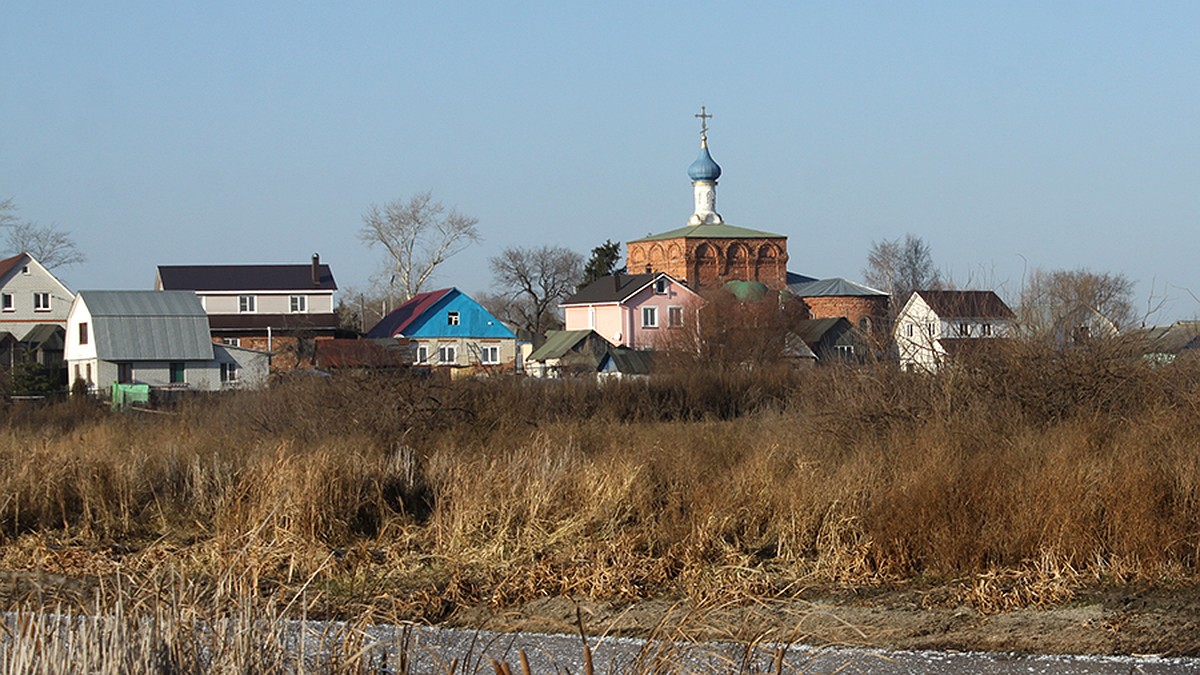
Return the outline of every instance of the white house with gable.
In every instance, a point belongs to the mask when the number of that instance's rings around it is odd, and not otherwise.
[[[906,370],[935,371],[949,358],[962,350],[980,346],[983,341],[1010,335],[1015,314],[993,291],[921,290],[913,293],[898,314],[894,324],[894,335],[901,367]]]
[[[74,296],[68,288],[28,253],[23,253],[0,261],[0,331],[12,334],[16,340],[22,340],[39,325],[65,326],[68,312]]]
[[[264,352],[213,343],[206,313],[197,295],[189,291],[80,291],[68,313],[64,357],[68,367],[69,384],[73,389],[78,381],[84,381],[90,391],[106,394],[112,384],[145,384],[155,388],[185,389],[211,391],[229,388],[258,388],[266,385],[270,356]]]

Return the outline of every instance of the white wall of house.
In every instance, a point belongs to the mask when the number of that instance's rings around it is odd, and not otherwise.
[[[65,325],[74,295],[37,261],[27,256],[25,262],[12,269],[0,282],[0,331],[7,331],[22,340],[37,324],[48,324]],[[41,297],[35,300],[35,294]]]
[[[266,352],[236,347],[215,343],[213,347],[215,360],[217,365],[219,389],[264,389],[268,383],[270,358]]]
[[[85,303],[74,301],[66,318],[66,331],[64,349],[64,354],[70,356],[73,361],[95,360],[96,356],[95,336],[90,312]],[[86,342],[83,341],[86,333]],[[80,327],[85,326],[86,330]]]
[[[897,316],[894,327],[894,337],[901,367],[907,370],[935,371],[943,360],[947,352],[940,341],[945,338],[970,338],[983,339],[1009,336],[1012,331],[1011,322],[1007,319],[991,317],[940,317],[918,294],[914,293]]]
[[[216,292],[196,291],[207,314],[234,314],[247,313],[241,311],[240,296],[250,296],[254,297],[254,313],[263,314],[288,314],[293,313],[324,314],[333,313],[333,294],[329,292],[306,292],[302,291],[288,292],[270,291]],[[292,296],[303,298],[304,311],[292,312]]]
[[[426,339],[416,339],[417,365],[442,366],[507,366],[516,364],[517,354],[517,343],[516,339],[452,338],[430,338]],[[444,360],[443,357],[449,355],[451,349],[453,360]],[[484,355],[490,355],[495,358],[484,360]]]

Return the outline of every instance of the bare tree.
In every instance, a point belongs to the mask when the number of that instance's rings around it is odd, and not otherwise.
[[[903,240],[898,239],[873,242],[868,253],[867,266],[863,271],[864,279],[869,285],[889,293],[895,312],[906,301],[913,291],[935,289],[942,285],[941,275],[934,265],[930,247],[923,239],[911,234],[906,234]]]
[[[84,262],[86,257],[69,234],[52,225],[40,225],[32,222],[19,220],[15,214],[16,208],[11,197],[0,201],[0,227],[8,228],[6,239],[6,249],[12,254],[28,253],[46,268],[50,269]]]
[[[556,305],[573,292],[582,273],[583,256],[564,247],[552,246],[529,247],[509,247],[497,256],[489,258],[498,292],[488,299],[489,309],[500,312],[499,316],[529,331],[535,337],[561,325]]]
[[[447,213],[443,203],[433,200],[431,191],[416,193],[406,200],[400,199],[389,202],[382,206],[372,205],[363,217],[364,225],[359,234],[361,240],[371,247],[378,245],[384,248],[390,258],[396,283],[405,301],[418,294],[438,266],[454,255],[480,240],[476,218],[464,215],[451,208]]]
[[[1083,339],[1115,335],[1118,331],[1132,327],[1136,320],[1133,302],[1133,282],[1121,274],[1091,272],[1087,269],[1050,271],[1035,269],[1027,278],[1021,293],[1018,315],[1021,327],[1031,336],[1051,338],[1060,343],[1077,342]]]

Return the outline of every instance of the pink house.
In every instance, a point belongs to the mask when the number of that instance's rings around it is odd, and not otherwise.
[[[613,344],[638,349],[651,349],[662,345],[679,334],[686,327],[695,327],[697,310],[704,300],[681,282],[668,274],[660,272],[643,274],[616,274],[600,278],[567,298],[561,306],[564,312],[566,331],[592,329]]]

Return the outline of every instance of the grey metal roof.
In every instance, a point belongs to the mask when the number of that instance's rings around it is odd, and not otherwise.
[[[85,301],[89,312],[93,317],[108,316],[207,316],[196,293],[188,291],[138,291],[80,291],[80,298]]]
[[[886,292],[876,289],[841,278],[831,278],[797,283],[789,283],[788,290],[794,295],[801,297],[847,297],[856,296],[861,297],[888,296]]]
[[[188,291],[80,291],[79,301],[85,305],[92,317],[92,327],[98,358],[110,361],[181,361],[213,359],[213,349],[207,316],[196,295]]]

